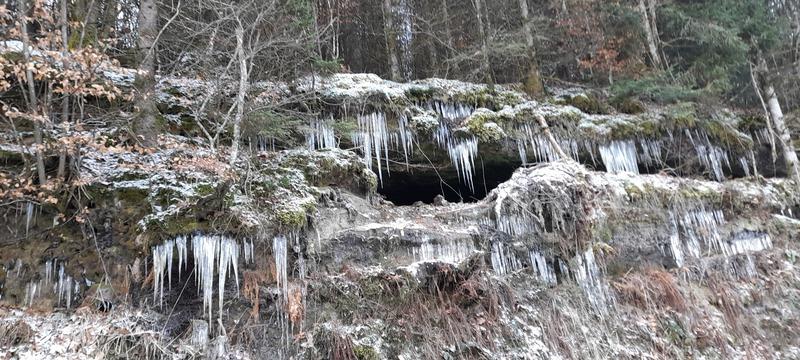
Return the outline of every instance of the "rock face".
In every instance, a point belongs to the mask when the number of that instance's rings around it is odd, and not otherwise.
[[[225,154],[200,147],[187,129],[160,138],[158,149],[133,148],[115,140],[113,128],[96,130],[108,135],[81,150],[81,191],[63,205],[24,201],[5,216],[0,264],[0,335],[2,356],[91,358],[130,355],[154,357],[395,359],[460,358],[544,359],[555,358],[800,358],[800,339],[791,336],[800,322],[798,254],[797,184],[783,178],[769,157],[769,141],[762,128],[724,110],[702,111],[690,105],[646,109],[638,114],[589,114],[569,104],[575,93],[536,103],[513,89],[434,79],[401,84],[362,74],[342,74],[328,78],[304,79],[294,84],[259,84],[252,97],[267,102],[280,98],[300,98],[312,112],[294,132],[303,146],[281,149],[293,141],[253,135],[252,156],[230,165]],[[188,123],[206,85],[199,81],[162,79],[160,101],[164,114]],[[561,159],[543,135],[537,116],[544,117],[559,145],[572,159]],[[89,329],[96,332],[92,339],[74,338],[60,346],[52,341]],[[1,146],[3,157],[11,159],[27,150],[10,144]]]

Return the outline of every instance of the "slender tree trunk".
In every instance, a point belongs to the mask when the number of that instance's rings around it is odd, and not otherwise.
[[[783,113],[775,90],[770,80],[768,64],[760,52],[757,59],[758,63],[756,70],[760,77],[760,84],[753,84],[762,87],[771,122],[767,122],[773,129],[783,150],[784,159],[788,175],[791,178],[800,185],[800,164],[791,138],[791,134],[786,126]]]
[[[136,104],[139,112],[134,122],[134,132],[145,146],[151,146],[155,144],[158,131],[157,119],[158,111],[155,102],[155,61],[156,55],[154,49],[158,23],[158,8],[155,0],[141,0],[139,14],[138,44],[140,56],[144,56],[139,64],[136,84],[138,89]]]
[[[454,50],[454,43],[453,36],[451,28],[451,19],[449,13],[449,9],[448,5],[447,0],[441,0],[441,10],[444,22],[445,36],[448,48],[446,53],[448,58],[453,56]],[[454,72],[459,73],[460,71],[459,66],[457,61],[453,62]],[[446,72],[449,73],[449,64]]]
[[[239,88],[236,100],[236,106],[237,108],[233,124],[233,135],[231,152],[230,157],[230,161],[231,165],[235,164],[238,157],[241,134],[241,124],[244,114],[245,97],[248,87],[248,78],[247,59],[244,50],[244,30],[240,23],[236,30],[236,54],[239,65],[240,71]]]
[[[655,19],[651,19],[651,15],[654,13],[654,9],[649,9],[655,5],[649,0],[639,0],[639,11],[642,17],[642,22],[645,32],[649,54],[654,68],[658,69],[662,69],[662,63],[658,48],[657,39],[657,34],[654,28]]]
[[[25,74],[26,78],[30,108],[30,112],[33,116],[34,133],[36,165],[37,172],[40,184],[44,185],[47,181],[44,164],[42,122],[46,118],[40,112],[38,100],[35,86],[33,73],[27,65]],[[20,17],[20,33],[23,44],[23,54],[26,65],[31,63],[31,55],[30,42],[27,30],[27,23],[26,18],[30,7],[29,0],[22,0],[19,13]]]
[[[800,164],[791,138],[791,134],[785,124],[784,117],[777,95],[772,85],[765,82],[765,94],[773,125],[777,134],[783,149],[784,158],[789,176],[797,181],[800,180]]]
[[[383,0],[382,7],[383,8],[384,32],[386,43],[387,55],[389,59],[390,73],[391,79],[399,82],[402,78],[400,63],[397,52],[397,33],[394,25],[391,0]]]
[[[483,13],[484,3],[483,5],[483,0],[473,0],[473,4],[475,8],[476,20],[477,18],[480,40],[481,54],[481,61],[480,72],[486,82],[493,85],[494,81],[491,72],[488,41],[487,36],[487,31],[484,24]]]
[[[523,20],[523,30],[525,38],[528,55],[528,70],[525,76],[524,83],[524,89],[529,96],[536,98],[544,94],[544,87],[539,69],[536,53],[535,42],[527,0],[519,0],[520,9]]]
[[[61,0],[61,25],[62,47],[62,64],[64,69],[67,69],[69,65],[67,59],[69,53],[68,46],[68,23],[67,0]],[[56,178],[63,179],[65,173],[66,161],[66,147],[62,145],[59,151],[59,159]],[[62,98],[61,121],[65,125],[69,119],[69,102],[70,98],[67,93],[62,93],[63,99]]]

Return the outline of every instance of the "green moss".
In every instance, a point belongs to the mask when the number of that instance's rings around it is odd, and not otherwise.
[[[482,142],[496,142],[506,137],[506,135],[502,129],[494,120],[499,120],[500,118],[495,113],[480,111],[482,112],[477,112],[470,116],[466,121],[466,128]]]
[[[585,113],[592,114],[607,114],[610,112],[609,106],[601,101],[598,97],[592,94],[581,94],[567,99],[567,104],[575,107],[579,109]]]
[[[433,98],[435,94],[435,90],[432,88],[419,87],[419,88],[415,87],[406,91],[405,95],[410,101],[414,102],[415,100],[422,101],[427,101]]]
[[[622,98],[615,98],[610,104],[620,112],[627,114],[639,114],[645,112],[645,105],[640,101],[634,98],[628,97]]]
[[[680,129],[685,128],[691,129],[696,127],[698,121],[696,108],[694,103],[689,103],[686,102],[673,105],[667,108],[666,113],[667,120],[671,122],[675,127]]]
[[[291,229],[300,229],[304,227],[307,223],[307,216],[306,209],[302,208],[296,209],[283,209],[277,210],[275,214],[277,222],[282,228]]]
[[[739,131],[730,124],[727,124],[718,119],[709,119],[701,123],[702,127],[708,134],[710,136],[725,145],[731,148],[742,149],[748,149],[753,147],[753,140],[747,135]]]
[[[358,345],[353,350],[354,354],[358,360],[378,360],[379,358],[378,353],[371,347],[363,345]]]

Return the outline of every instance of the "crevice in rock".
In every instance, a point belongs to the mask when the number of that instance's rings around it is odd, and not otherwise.
[[[442,195],[447,202],[463,202],[467,203],[480,201],[490,192],[500,184],[510,179],[512,175],[521,165],[518,159],[513,158],[494,160],[481,159],[479,156],[476,160],[476,169],[473,175],[474,191],[460,179],[457,172],[452,166],[436,171],[430,166],[410,166],[407,171],[395,172],[383,179],[383,186],[378,186],[378,193],[383,195],[385,199],[399,206],[412,205],[419,202],[427,204],[433,204],[436,197]]]

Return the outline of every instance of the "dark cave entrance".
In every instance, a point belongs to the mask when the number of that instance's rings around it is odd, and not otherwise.
[[[500,184],[510,179],[512,175],[522,164],[516,159],[511,159],[504,161],[483,162],[478,158],[476,162],[476,168],[473,175],[474,191],[458,177],[456,170],[452,166],[436,171],[429,167],[411,165],[408,171],[394,171],[388,176],[384,173],[383,180],[383,185],[378,187],[378,192],[387,200],[398,206],[405,206],[420,202],[428,204],[432,204],[436,195],[443,195],[448,202],[476,202],[482,199]]]

